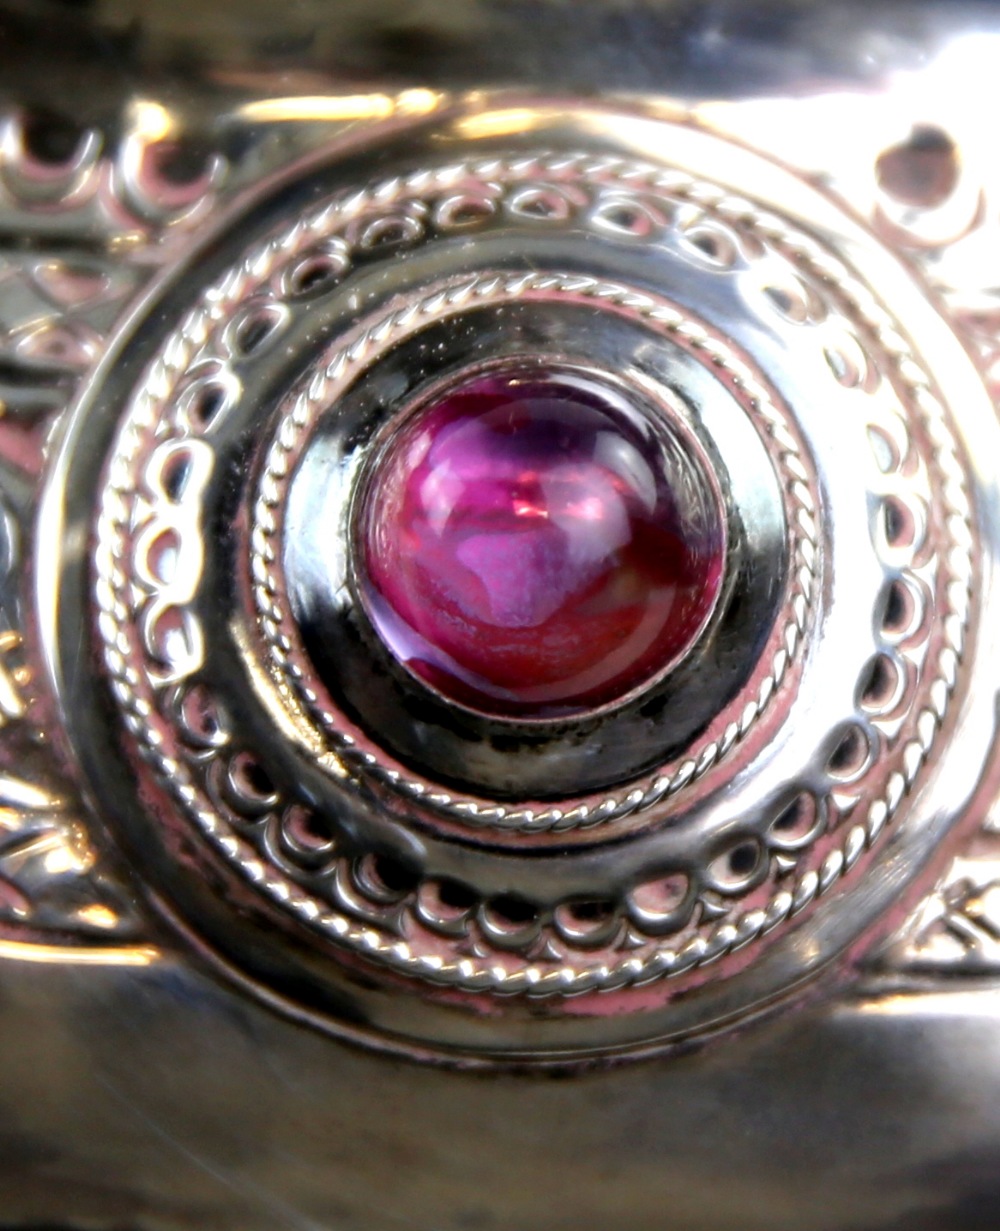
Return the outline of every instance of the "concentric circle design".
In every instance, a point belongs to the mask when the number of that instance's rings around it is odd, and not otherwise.
[[[85,578],[93,622],[63,637],[95,636],[120,755],[96,732],[74,732],[84,764],[117,757],[138,784],[131,806],[112,810],[116,833],[174,910],[238,971],[325,1023],[344,1028],[344,1004],[378,1037],[447,1051],[538,1056],[619,1050],[706,1026],[775,996],[842,948],[896,889],[883,867],[899,845],[925,843],[933,820],[920,807],[971,654],[976,527],[955,427],[980,382],[908,277],[831,204],[781,171],[702,132],[649,122],[647,162],[578,132],[574,149],[541,109],[529,151],[515,135],[474,140],[460,122],[383,140],[372,162],[393,172],[365,183],[354,163],[336,158],[302,173],[295,192],[265,196],[199,266],[203,290],[168,289],[132,360],[79,415],[104,430],[100,455],[73,452],[61,481],[88,495],[95,547]],[[474,702],[407,664],[370,597],[372,519],[397,505],[371,495],[424,409],[494,372],[555,373],[633,409],[639,426],[689,460],[671,472],[686,507],[714,511],[726,557],[705,610],[623,685],[539,710]],[[952,393],[924,360],[945,350]]]
[[[815,494],[808,484],[809,471],[786,413],[749,367],[692,315],[641,291],[557,273],[502,276],[490,274],[430,294],[373,319],[346,347],[337,347],[288,409],[267,455],[253,521],[251,569],[263,631],[279,669],[339,751],[379,781],[422,801],[429,797],[435,809],[463,823],[511,831],[564,833],[622,819],[663,801],[715,766],[746,733],[770,704],[795,654],[807,620],[815,572]],[[582,797],[563,786],[561,807],[512,806],[470,795],[451,796],[381,755],[325,693],[300,640],[301,621],[293,619],[280,560],[281,510],[295,501],[287,486],[309,435],[328,405],[340,405],[361,370],[382,361],[386,349],[408,333],[458,316],[472,307],[530,302],[536,295],[543,302],[572,306],[594,301],[652,328],[654,339],[680,341],[679,350],[708,358],[715,380],[720,372],[738,392],[739,421],[730,406],[711,444],[741,452],[740,468],[729,480],[741,479],[747,505],[753,505],[753,526],[730,526],[730,544],[756,536],[764,549],[750,553],[741,572],[730,563],[730,593],[743,609],[742,623],[755,625],[735,648],[723,647],[731,658],[757,652],[738,688],[720,704],[719,685],[726,682],[719,659],[710,659],[684,693],[666,690],[652,747],[655,756],[677,744],[685,755],[657,768],[655,776],[641,788],[632,780],[624,793]],[[693,745],[685,729],[679,739],[670,732],[662,709],[682,706],[702,716],[704,735]],[[569,762],[570,783],[579,783],[599,753],[596,732],[582,745],[576,729],[568,740],[580,750]],[[317,523],[315,510],[307,505],[300,513],[288,548],[293,551],[312,524],[336,525],[337,513],[329,509]],[[762,580],[769,596],[783,583],[775,626],[765,625],[764,601],[754,602],[753,583]],[[540,778],[546,784],[567,776],[557,761],[569,759],[565,741],[555,743],[555,755],[542,760]],[[447,724],[439,723],[421,739],[424,759],[435,755],[431,743],[448,738]],[[773,475],[752,464],[753,449],[770,453]],[[344,463],[323,457],[322,478],[327,484]],[[781,509],[780,487],[773,496],[763,487],[776,481],[787,489],[790,511]],[[786,553],[798,566],[782,579],[774,576]],[[343,575],[326,576],[327,590],[343,590]],[[521,774],[526,768],[521,745],[513,753]],[[640,740],[642,721],[627,728],[627,735]],[[366,675],[363,690],[375,689],[379,682]],[[615,747],[620,758],[630,756],[619,738]],[[348,539],[348,525],[342,520],[341,541]],[[404,734],[417,725],[409,713]],[[637,709],[647,709],[651,699],[640,698]],[[311,567],[320,552],[314,548],[309,557]],[[454,759],[470,755],[463,746]]]

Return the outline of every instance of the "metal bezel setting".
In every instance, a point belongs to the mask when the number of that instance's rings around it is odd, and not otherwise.
[[[430,1047],[518,1055],[637,1047],[742,1010],[794,984],[843,945],[867,915],[842,901],[806,919],[807,909],[850,873],[872,905],[891,885],[871,847],[921,842],[933,820],[918,788],[959,680],[970,610],[972,517],[946,399],[907,338],[947,348],[929,313],[905,301],[910,285],[901,267],[880,278],[881,303],[865,285],[866,236],[826,201],[750,154],[726,155],[734,175],[754,169],[761,204],[712,182],[719,139],[638,119],[630,141],[660,148],[669,130],[673,167],[612,152],[474,154],[388,179],[363,192],[344,190],[282,230],[261,206],[261,243],[227,266],[171,335],[147,325],[141,365],[110,455],[97,526],[97,615],[111,694],[133,742],[120,763],[155,772],[140,808],[108,802],[127,849],[146,847],[152,882],[235,965],[250,972],[283,969],[277,984],[309,987],[302,1009],[334,1025],[345,988],[367,1002],[377,1030]],[[518,300],[550,304],[561,299],[638,319],[700,357],[752,416],[780,478],[789,543],[780,619],[726,722],[711,724],[698,751],[615,793],[555,802],[457,794],[451,785],[407,775],[325,713],[303,673],[271,543],[303,433],[349,384],[346,377],[428,322]],[[485,271],[440,275],[454,251],[405,263],[406,303],[378,294],[364,269],[354,294],[372,296],[363,324],[311,343],[294,374],[268,345],[294,336],[293,271],[322,249],[334,264],[326,295],[338,297],[356,258],[340,237],[341,220],[369,259],[418,243],[462,191],[491,217],[508,177],[513,188],[500,232],[566,225],[566,243],[543,271],[494,266],[484,240]],[[235,937],[222,907],[174,866],[176,843],[191,844],[196,864],[233,887],[252,926]],[[854,475],[832,466],[818,446],[835,447],[813,399],[839,407],[868,454]],[[658,279],[684,268],[683,294],[705,296],[703,313],[636,280],[635,245],[656,245]],[[830,576],[853,558],[871,620],[829,601]],[[251,450],[231,411],[256,381],[254,412],[271,420],[271,444]],[[94,462],[67,447],[53,490],[97,493]],[[419,976],[393,1009],[359,984],[367,972]],[[543,893],[526,922],[494,910],[504,896],[530,902],[543,882],[566,886],[560,902]],[[462,882],[473,901],[449,912],[433,905],[429,887]],[[227,717],[237,699],[255,697],[245,724],[263,743],[236,742]],[[271,937],[265,959],[251,954],[274,918],[296,931],[295,954]],[[849,271],[815,235],[840,227],[857,265]],[[85,690],[63,653],[79,629],[51,629],[51,656]],[[209,525],[247,509],[246,529],[213,546]],[[415,873],[412,886],[386,883],[374,864],[388,857]],[[569,906],[610,900],[611,916],[588,928]],[[152,546],[168,532],[182,569],[159,571]],[[581,269],[580,228],[599,236],[596,274]],[[301,837],[304,810],[328,836],[294,849],[292,815]],[[72,731],[85,764],[111,761],[86,732]],[[207,680],[225,675],[238,691],[212,709]],[[866,693],[875,665],[894,672],[897,687]],[[52,574],[78,586],[81,567],[61,554]],[[484,992],[523,996],[485,1014],[478,1007]],[[836,647],[851,649],[850,677],[835,683]],[[125,401],[121,383],[95,391],[95,405]],[[529,1042],[527,1000],[546,1006]],[[651,910],[650,885],[662,886],[669,909]],[[459,123],[434,135],[467,146]],[[828,687],[822,722],[808,696]],[[68,442],[95,412],[82,404]],[[795,937],[817,937],[808,961]],[[285,748],[266,741],[273,716]],[[751,792],[741,778],[751,764],[759,771]],[[698,993],[673,1002],[673,983]],[[239,544],[248,544],[251,562],[244,576]],[[435,272],[422,298],[413,285]]]

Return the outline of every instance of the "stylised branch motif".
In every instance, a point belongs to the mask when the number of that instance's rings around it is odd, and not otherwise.
[[[0,771],[0,932],[21,940],[51,940],[54,935],[95,943],[118,943],[136,936],[137,921],[119,877],[114,876],[92,842],[72,793],[54,787],[52,770],[38,754],[38,733],[31,721],[31,677],[26,667],[9,664],[20,650],[21,638],[9,629],[0,636],[0,749],[5,766]],[[38,773],[26,778],[6,767],[24,763]]]

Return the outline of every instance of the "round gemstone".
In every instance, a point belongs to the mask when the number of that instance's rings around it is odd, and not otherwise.
[[[551,717],[600,707],[629,694],[676,663],[701,632],[718,597],[725,559],[725,532],[718,494],[692,448],[664,416],[632,406],[617,391],[577,372],[518,371],[480,375],[454,387],[406,420],[375,465],[360,506],[358,578],[364,607],[381,639],[400,663],[442,695],[481,712],[524,719]]]

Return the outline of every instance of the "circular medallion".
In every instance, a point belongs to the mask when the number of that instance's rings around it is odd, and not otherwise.
[[[940,815],[923,802],[976,659],[976,507],[960,449],[962,416],[983,416],[986,394],[959,345],[903,268],[825,198],[767,161],[690,127],[630,117],[628,147],[607,136],[609,116],[563,118],[539,106],[528,138],[502,111],[473,131],[462,113],[373,138],[366,160],[333,152],[248,205],[193,266],[162,287],[75,415],[46,501],[72,521],[47,541],[49,590],[86,594],[86,603],[62,605],[47,632],[58,688],[86,695],[95,721],[70,736],[120,841],[166,909],[249,987],[331,1029],[396,1047],[476,1058],[571,1058],[647,1047],[736,1018],[795,986],[844,950],[898,894],[899,849],[914,868],[939,835]],[[80,667],[79,645],[93,646],[96,675]]]

